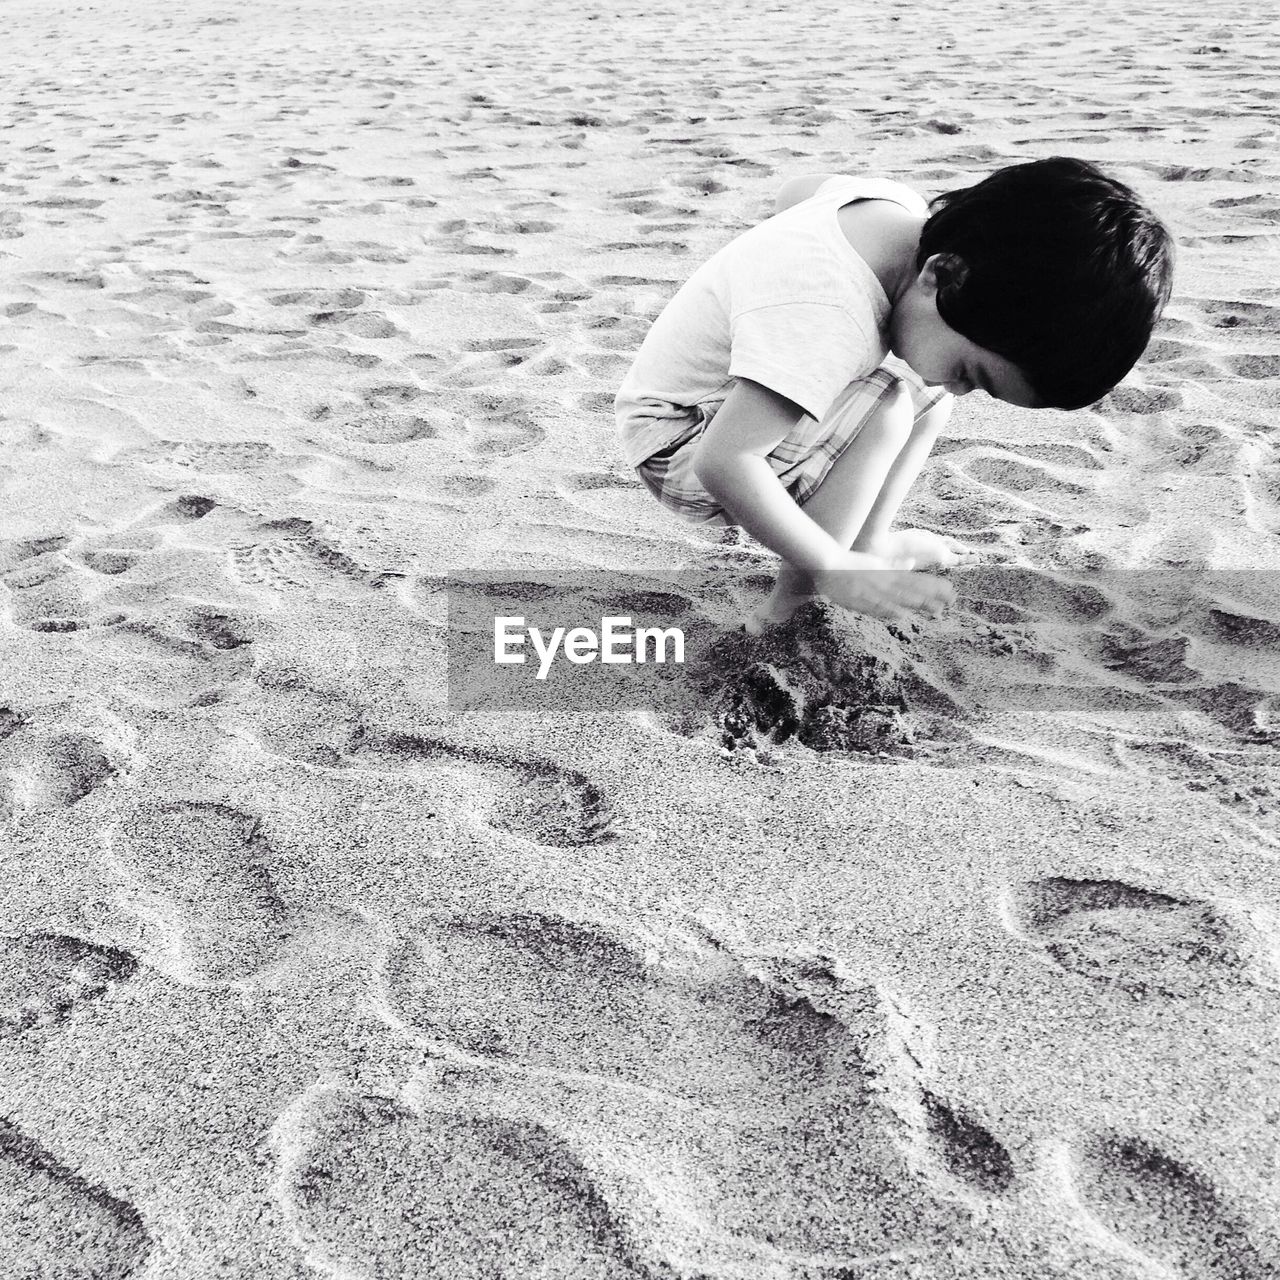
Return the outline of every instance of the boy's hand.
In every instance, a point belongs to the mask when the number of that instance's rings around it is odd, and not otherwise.
[[[907,619],[920,615],[935,617],[954,600],[954,588],[943,579],[922,573],[889,567],[883,559],[850,551],[841,567],[815,575],[814,581],[817,589],[834,603],[853,611],[890,620]]]
[[[874,545],[864,548],[868,553],[880,557],[896,568],[907,569],[923,569],[978,564],[980,557],[976,551],[951,538],[920,529],[889,530],[876,539]]]

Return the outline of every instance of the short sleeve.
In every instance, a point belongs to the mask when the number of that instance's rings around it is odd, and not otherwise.
[[[831,303],[783,302],[746,311],[734,318],[731,329],[730,376],[748,378],[793,401],[807,414],[821,421],[841,391],[852,381],[867,374],[880,363],[880,352],[847,309]]]

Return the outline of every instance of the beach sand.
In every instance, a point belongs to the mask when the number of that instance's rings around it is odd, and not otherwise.
[[[1280,529],[1280,36],[1262,6],[1177,2],[685,6],[672,0],[452,5],[9,0],[4,15],[0,249],[0,1277],[24,1277],[852,1280],[1259,1280],[1280,1275],[1277,658],[1276,532]],[[1144,360],[1090,411],[1029,413],[975,395],[963,399],[904,515],[987,553],[946,619],[898,635],[868,623],[884,653],[886,750],[820,750],[775,733],[749,688],[734,714],[686,690],[673,708],[452,714],[445,701],[447,571],[590,571],[627,585],[678,569],[690,619],[721,633],[763,590],[774,560],[751,542],[669,519],[620,461],[610,405],[645,328],[696,264],[769,211],[780,182],[804,172],[873,172],[932,194],[1050,153],[1094,159],[1148,198],[1178,239],[1176,293]],[[818,609],[800,640],[854,660],[860,632]],[[788,685],[777,654],[753,669]]]

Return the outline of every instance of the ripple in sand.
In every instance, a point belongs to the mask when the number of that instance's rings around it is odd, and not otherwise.
[[[1121,991],[1134,998],[1199,996],[1248,983],[1272,984],[1248,936],[1208,902],[1184,899],[1111,880],[1079,880],[1062,877],[1051,877],[1022,885],[1014,891],[1010,904],[1013,918],[1021,930],[1040,944],[1057,965],[1104,988]]]
[[[1232,1209],[1211,1181],[1142,1138],[1110,1134],[1088,1139],[1073,1155],[1073,1173],[1077,1191],[1089,1210],[1109,1229],[1164,1265],[1180,1280],[1273,1280],[1280,1272],[1280,1258],[1273,1241],[1264,1242],[1264,1233]]]
[[[0,1223],[21,1224],[21,1231],[5,1233],[4,1274],[15,1277],[93,1277],[97,1280],[123,1280],[139,1271],[154,1246],[139,1212],[130,1204],[74,1172],[9,1120],[0,1118]]]

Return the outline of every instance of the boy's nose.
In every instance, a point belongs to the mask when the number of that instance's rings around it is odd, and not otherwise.
[[[960,396],[967,394],[975,388],[966,381],[952,381],[943,384],[945,390],[953,395]]]

